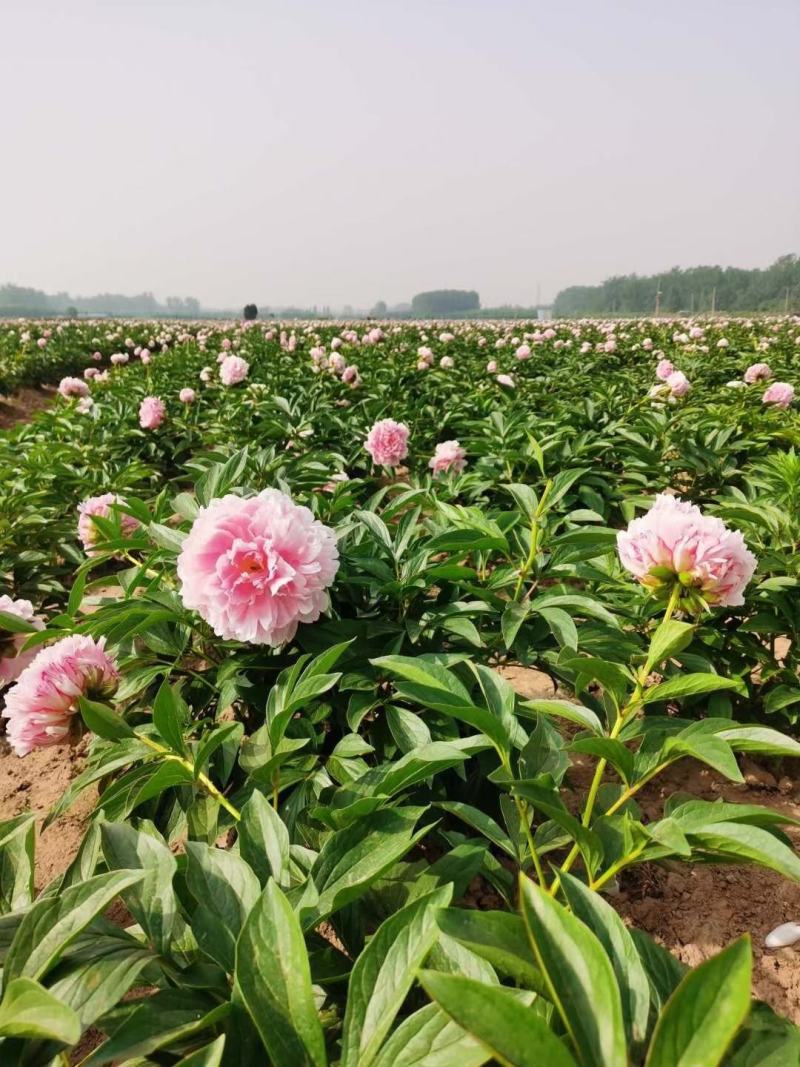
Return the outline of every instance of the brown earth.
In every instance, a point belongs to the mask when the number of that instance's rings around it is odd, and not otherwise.
[[[41,386],[36,388],[23,388],[9,397],[0,397],[0,429],[8,429],[20,423],[29,421],[37,412],[50,406],[56,395],[56,387],[48,386]]]
[[[777,924],[791,920],[800,921],[800,886],[761,868],[733,865],[668,864],[640,866],[622,878],[621,892],[610,898],[625,919],[647,931],[685,963],[697,964],[746,931],[752,935],[754,956],[754,993],[778,1011],[800,1024],[800,950],[794,947],[769,952],[762,947],[765,935]],[[727,782],[713,772],[686,759],[641,794],[640,805],[646,818],[658,818],[665,799],[674,792],[686,792],[705,799],[723,798],[732,802],[761,804],[800,819],[800,780],[775,776],[751,763],[743,764],[748,780],[743,786]],[[15,756],[4,741],[0,740],[0,821],[32,809],[41,820],[85,762],[83,750],[62,746],[39,750],[22,759]],[[69,811],[37,837],[37,889],[43,886],[66,868],[75,854],[97,794],[89,788]],[[514,666],[500,670],[525,697],[552,697],[555,688],[546,673]],[[494,906],[490,895],[486,900],[475,899],[477,906]],[[788,830],[789,835],[800,845],[800,830]],[[580,768],[572,783],[582,789]]]

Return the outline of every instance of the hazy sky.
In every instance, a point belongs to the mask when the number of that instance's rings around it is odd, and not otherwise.
[[[240,306],[247,300],[276,304],[396,303],[427,287],[476,287],[485,306],[502,301],[529,303],[568,284],[597,282],[610,274],[709,263],[755,267],[800,247],[800,0],[201,0],[0,0],[0,280],[81,294],[107,290],[196,296],[206,305]]]

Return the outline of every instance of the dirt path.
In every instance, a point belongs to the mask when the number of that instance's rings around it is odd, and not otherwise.
[[[56,389],[52,386],[42,386],[37,388],[23,388],[9,397],[0,397],[0,429],[8,429],[20,423],[29,421],[37,412],[50,406],[56,395]]]

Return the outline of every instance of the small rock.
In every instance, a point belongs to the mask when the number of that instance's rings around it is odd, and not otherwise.
[[[787,922],[773,929],[765,938],[765,947],[773,949],[789,946],[800,940],[800,924],[793,922]]]
[[[778,782],[778,788],[781,793],[785,795],[791,793],[794,788],[794,782],[787,776],[782,776]]]

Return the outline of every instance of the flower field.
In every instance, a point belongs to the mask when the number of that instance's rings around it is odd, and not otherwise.
[[[212,1067],[470,1067],[493,1063],[542,1067],[775,1067],[800,1061],[800,1029],[751,996],[752,950],[746,933],[691,969],[619,916],[618,896],[644,872],[704,865],[749,866],[800,885],[794,815],[784,808],[669,790],[675,766],[696,765],[735,787],[748,760],[793,783],[800,734],[800,319],[409,323],[11,322],[0,326],[0,392],[42,383],[59,385],[53,406],[0,438],[0,711],[14,760],[51,746],[83,746],[87,759],[47,817],[48,826],[97,791],[79,848],[51,882],[37,879],[35,813],[0,822],[0,1063]],[[518,667],[548,679],[548,691],[528,697],[511,683]]]

